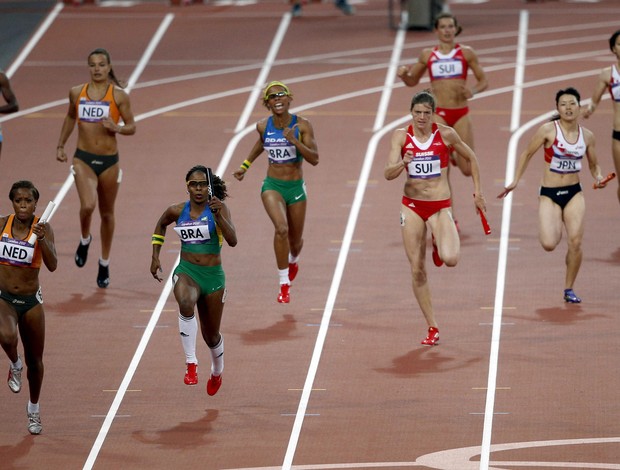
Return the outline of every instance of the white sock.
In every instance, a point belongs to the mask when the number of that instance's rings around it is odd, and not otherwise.
[[[109,259],[105,260],[101,258],[99,258],[99,263],[100,265],[105,267],[109,266],[110,261]]]
[[[288,267],[284,269],[278,269],[279,281],[281,285],[284,284],[290,284],[289,275],[289,271]]]
[[[87,239],[81,237],[83,236],[80,236],[80,243],[83,245],[89,245],[92,240],[92,236],[90,234]]]
[[[198,327],[198,323],[194,314],[191,318],[184,317],[183,315],[179,314],[179,328],[182,344],[186,359],[186,363],[198,363],[196,355],[196,342]]]
[[[18,358],[16,362],[15,363],[11,363],[11,368],[15,370],[18,370],[23,368],[23,364],[21,359],[22,358],[18,356]]]
[[[27,407],[28,413],[39,413],[40,411],[39,403],[34,404],[30,402],[30,399]]]
[[[224,346],[223,337],[224,336],[220,335],[221,338],[219,343],[214,348],[210,348],[210,351],[212,359],[211,373],[216,376],[221,375],[224,369]]]
[[[299,255],[297,256],[292,256],[289,252],[288,261],[289,259],[289,264],[294,264],[298,263],[299,259]]]

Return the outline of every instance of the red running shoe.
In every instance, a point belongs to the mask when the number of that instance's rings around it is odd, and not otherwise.
[[[438,253],[437,244],[436,246],[434,234],[433,236],[432,234],[432,248],[433,246],[432,258],[435,265],[435,266],[440,267],[444,264]]]
[[[197,370],[197,364],[195,363],[187,363],[187,368],[186,373],[184,379],[184,383],[187,385],[195,385],[198,383]]]
[[[435,327],[429,327],[427,337],[423,340],[422,340],[421,344],[433,346],[437,344],[439,340],[439,333],[437,328]]]
[[[215,395],[221,386],[222,384],[222,379],[221,375],[215,377],[212,373],[207,383],[206,389],[207,393],[211,396]]]
[[[290,296],[289,292],[290,286],[289,284],[281,284],[280,287],[280,292],[278,296],[277,301],[280,303],[289,303],[290,301]]]
[[[289,263],[289,280],[292,282],[295,278],[298,272],[299,268],[298,263]]]

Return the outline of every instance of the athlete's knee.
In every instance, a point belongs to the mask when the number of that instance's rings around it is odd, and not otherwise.
[[[283,222],[284,223],[277,223],[275,226],[275,233],[276,237],[281,238],[288,238],[288,236],[289,228],[287,223]]]
[[[426,269],[413,267],[412,270],[412,281],[414,285],[419,286],[423,285],[427,283],[427,274],[425,270]]]
[[[96,204],[95,201],[91,201],[93,202],[82,203],[80,207],[80,215],[83,216],[90,216],[94,212],[96,208]]]

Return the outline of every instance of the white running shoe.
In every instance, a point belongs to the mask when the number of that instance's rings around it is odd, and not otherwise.
[[[27,413],[28,417],[28,430],[32,435],[36,435],[41,434],[42,430],[42,425],[40,415],[41,414],[37,412],[33,413]]]
[[[22,384],[22,374],[23,368],[16,369],[11,366],[10,365],[7,382],[9,387],[14,394],[20,392]]]

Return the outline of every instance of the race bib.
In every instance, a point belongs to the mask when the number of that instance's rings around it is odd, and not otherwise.
[[[199,244],[210,240],[209,226],[201,221],[197,221],[193,224],[175,226],[174,229],[180,238],[182,243],[193,244]]]
[[[407,166],[409,178],[414,178],[425,179],[437,177],[441,176],[441,164],[440,157],[435,155],[420,157],[415,157]]]
[[[431,71],[434,78],[457,78],[462,76],[463,72],[463,64],[460,60],[452,59],[441,59],[436,61],[432,62],[431,67]]]
[[[576,173],[581,171],[582,166],[582,162],[581,158],[559,157],[555,153],[551,160],[550,165],[550,171],[557,173],[561,173],[565,174]]]
[[[78,117],[80,121],[87,122],[99,122],[107,118],[110,114],[110,103],[108,102],[97,101],[81,100],[78,107]]]
[[[0,240],[0,260],[15,266],[28,266],[32,264],[35,249],[33,245],[31,245],[25,241],[12,239],[5,237]]]

